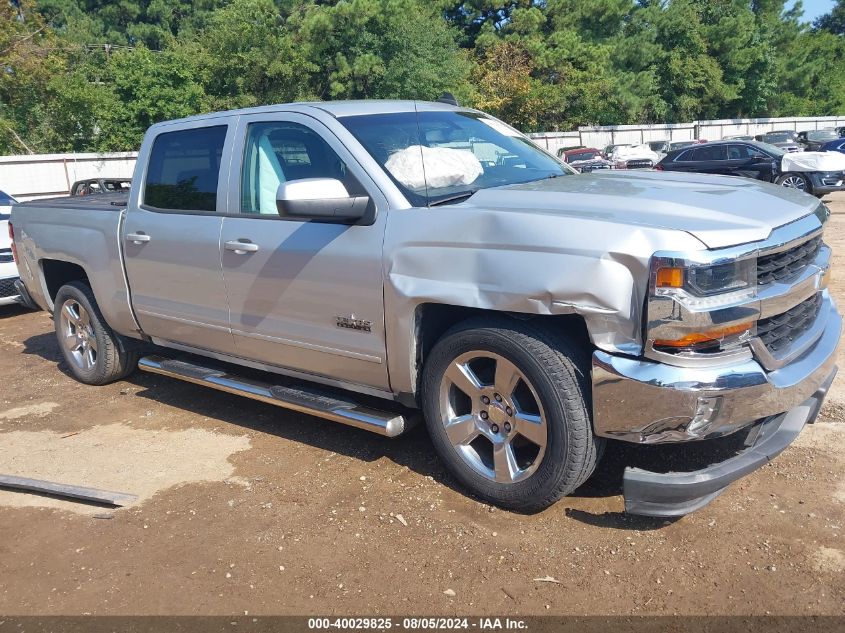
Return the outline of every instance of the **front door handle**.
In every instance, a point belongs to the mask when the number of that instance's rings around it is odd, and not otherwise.
[[[140,244],[152,241],[149,235],[142,233],[131,233],[126,235],[126,240],[131,242],[135,244]]]
[[[228,241],[224,243],[225,250],[233,251],[237,254],[244,254],[258,251],[260,247],[256,244],[241,238],[241,240]]]

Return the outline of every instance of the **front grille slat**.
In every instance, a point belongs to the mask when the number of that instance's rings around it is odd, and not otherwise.
[[[786,348],[809,329],[815,321],[817,317],[822,304],[822,293],[818,292],[811,297],[784,313],[758,321],[757,328],[757,334],[769,351],[775,354]]]
[[[765,285],[793,277],[801,272],[804,268],[815,260],[822,245],[822,237],[818,236],[785,251],[769,255],[761,255],[757,261],[757,279],[758,285]]]

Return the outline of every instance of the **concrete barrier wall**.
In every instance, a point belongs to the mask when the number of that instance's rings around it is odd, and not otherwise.
[[[133,173],[137,152],[100,154],[92,153],[0,156],[0,189],[21,201],[68,194],[73,183],[78,180],[95,177],[130,178]]]
[[[529,135],[539,144],[554,153],[561,147],[580,145],[602,149],[611,144],[638,144],[650,141],[665,140],[676,141],[697,139],[720,140],[725,136],[740,135],[755,135],[776,130],[792,130],[799,131],[832,128],[845,126],[845,115],[839,116],[713,120],[674,124],[629,125],[590,127],[583,127],[571,132],[533,133]]]
[[[575,131],[530,134],[534,141],[554,154],[561,147],[584,146],[602,149],[608,145],[624,143],[637,144],[655,140],[689,140],[697,138],[717,140],[729,135],[747,134],[752,136],[770,131],[788,129],[797,131],[845,126],[845,115],[839,116],[748,119],[698,121],[689,123],[582,127]],[[91,153],[5,156],[0,158],[0,189],[22,201],[43,197],[67,195],[74,181],[94,177],[131,178],[137,152],[101,154]]]

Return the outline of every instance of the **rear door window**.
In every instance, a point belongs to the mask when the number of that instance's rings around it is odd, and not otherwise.
[[[228,126],[220,125],[163,133],[156,137],[151,151],[144,190],[144,205],[159,210],[216,212],[217,206],[217,192],[222,154]]]
[[[700,147],[693,150],[693,160],[698,162],[726,160],[726,153],[724,145],[719,145],[717,146],[708,146]]]

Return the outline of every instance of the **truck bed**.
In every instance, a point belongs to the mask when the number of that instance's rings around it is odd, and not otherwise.
[[[84,196],[65,196],[41,199],[20,203],[16,206],[24,208],[34,207],[38,208],[87,210],[104,211],[121,211],[126,207],[128,200],[128,193],[122,192]]]
[[[120,193],[44,199],[18,204],[13,207],[11,221],[14,226],[18,248],[20,275],[38,306],[53,311],[53,296],[58,288],[47,287],[40,272],[50,267],[77,266],[84,271],[106,321],[117,331],[126,335],[137,335],[137,325],[131,313],[128,290],[124,273],[121,233],[127,194]],[[61,273],[50,277],[54,279],[63,277]]]

